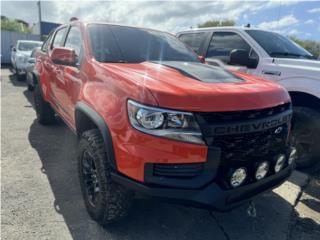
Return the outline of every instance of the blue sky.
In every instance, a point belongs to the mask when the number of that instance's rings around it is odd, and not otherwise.
[[[42,12],[43,20],[62,23],[67,22],[73,15],[83,20],[96,20],[148,27],[169,31],[174,33],[191,27],[195,27],[200,23],[210,20],[234,19],[238,25],[244,25],[248,23],[258,27],[279,32],[285,35],[294,35],[300,38],[307,39],[311,39],[320,41],[320,1],[285,1],[280,1],[126,1],[42,1]],[[9,17],[22,19],[32,24],[38,21],[37,16],[37,6],[35,1],[1,1],[2,7],[1,14]]]
[[[237,22],[240,26],[248,22],[256,26],[267,28],[281,32],[287,34],[295,35],[301,38],[312,39],[320,41],[320,1],[310,1],[308,2],[300,2],[293,4],[283,5],[279,1],[279,5],[269,9],[264,9],[255,13],[248,13],[241,16]],[[274,22],[274,27],[270,26],[270,22]],[[288,19],[284,22],[281,26],[281,20]]]

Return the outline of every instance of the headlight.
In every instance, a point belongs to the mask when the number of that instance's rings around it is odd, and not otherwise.
[[[201,144],[205,144],[204,143],[200,129],[192,113],[176,111],[146,106],[135,102],[131,100],[128,100],[128,114],[131,125],[136,129],[143,132],[148,134],[167,138],[181,141]]]

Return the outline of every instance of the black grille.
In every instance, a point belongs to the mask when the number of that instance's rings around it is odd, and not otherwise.
[[[243,134],[225,135],[221,136],[217,136],[213,138],[213,145],[221,148],[223,157],[227,160],[238,161],[245,161],[258,158],[256,157],[262,158],[276,153],[284,149],[288,132],[287,125],[281,125],[282,131],[276,135],[275,131],[278,127],[269,129],[265,131]]]
[[[254,181],[254,173],[258,163],[262,161],[269,161],[271,169],[273,165],[275,157],[279,154],[284,154],[287,144],[288,133],[289,127],[289,123],[282,123],[282,125],[256,132],[226,134],[224,135],[211,135],[206,129],[221,123],[227,126],[231,123],[245,123],[256,119],[257,121],[263,122],[265,118],[277,115],[283,113],[291,108],[290,102],[276,107],[259,110],[218,113],[197,113],[196,115],[206,141],[209,146],[218,147],[221,149],[221,159],[218,173],[216,177],[217,181],[221,183],[222,186],[228,188],[229,177],[232,170],[239,167],[244,167],[248,170],[249,176],[247,183]]]
[[[181,177],[179,178],[187,177],[185,178],[195,177],[199,175],[203,170],[203,164],[201,163],[193,163],[191,164],[154,164],[153,167],[153,172],[154,176],[169,177]]]
[[[197,113],[198,117],[199,115],[199,120],[204,123],[211,124],[217,123],[234,122],[249,120],[253,120],[263,118],[269,117],[283,112],[291,108],[291,103],[287,103],[274,107],[257,110],[248,110],[232,112],[217,112],[211,113],[213,112],[207,113],[209,112]]]

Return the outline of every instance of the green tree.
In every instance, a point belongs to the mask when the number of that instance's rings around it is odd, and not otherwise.
[[[1,19],[1,28],[2,30],[13,31],[17,32],[30,33],[31,31],[30,29],[23,24],[16,21],[17,20]]]
[[[225,20],[220,20],[222,21],[217,20],[213,20],[207,21],[201,24],[198,24],[198,28],[212,27],[225,26],[233,26],[235,25],[235,21],[233,20],[227,19]]]
[[[316,57],[319,57],[320,55],[320,42],[318,41],[308,40],[304,40],[300,39],[295,36],[289,36],[289,38],[302,47],[311,53]]]

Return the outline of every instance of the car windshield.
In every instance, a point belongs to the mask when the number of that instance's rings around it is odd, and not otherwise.
[[[89,26],[89,32],[92,51],[94,56],[97,61],[104,62],[129,63],[140,63],[146,61],[174,61],[199,62],[196,54],[192,50],[187,47],[174,36],[170,34],[158,31],[146,29],[142,29],[131,27],[111,25],[101,24],[93,24]]]
[[[35,48],[37,47],[41,47],[42,43],[41,42],[37,43],[38,42],[19,42],[18,46],[18,50],[23,51],[31,51]]]
[[[282,58],[295,58],[312,59],[316,59],[312,54],[289,39],[277,33],[260,30],[245,30],[250,35],[271,57]]]

